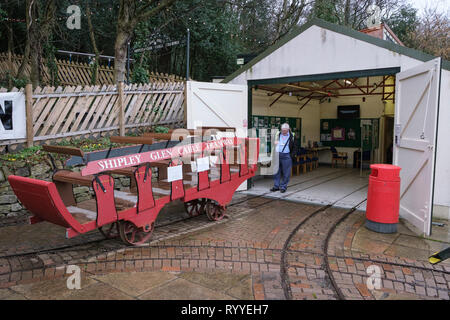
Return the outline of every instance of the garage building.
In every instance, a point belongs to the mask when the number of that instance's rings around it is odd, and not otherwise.
[[[430,235],[433,219],[450,219],[450,145],[448,141],[450,134],[450,62],[404,46],[387,27],[377,29],[380,38],[368,34],[371,30],[358,31],[318,19],[314,19],[297,28],[274,45],[222,81],[224,83],[247,86],[248,95],[246,120],[249,128],[258,128],[258,134],[264,134],[264,129],[277,128],[280,122],[287,121],[294,128],[301,148],[316,147],[319,163],[331,163],[330,145],[347,155],[347,167],[368,168],[368,163],[392,163],[401,166],[401,202],[400,215],[417,228],[419,232]],[[367,190],[359,187],[349,198],[366,194]],[[263,152],[271,149],[271,137],[263,147]],[[266,183],[259,186],[270,187],[270,179]],[[325,190],[327,198],[331,190]],[[341,187],[336,185],[336,192]]]

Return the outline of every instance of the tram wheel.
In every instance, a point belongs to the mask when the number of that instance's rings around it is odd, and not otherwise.
[[[151,237],[154,229],[154,223],[151,223],[151,225],[147,225],[144,227],[139,227],[135,226],[132,222],[128,221],[120,221],[119,228],[120,236],[123,242],[129,245],[138,246],[143,244],[148,241]]]
[[[103,235],[105,239],[111,239],[116,238],[118,237],[120,233],[119,229],[119,225],[117,222],[113,222],[113,223],[98,228],[99,232]]]
[[[225,207],[222,206],[211,201],[210,201],[206,203],[205,209],[208,219],[212,221],[218,221],[222,220],[225,216]]]
[[[186,202],[184,202],[185,209],[188,214],[190,217],[194,217],[205,213],[205,207],[208,202],[208,199],[202,198],[201,199],[197,199]]]

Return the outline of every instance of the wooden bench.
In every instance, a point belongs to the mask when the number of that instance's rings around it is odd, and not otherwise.
[[[187,136],[187,134],[181,135],[179,136],[178,140],[172,140],[172,133],[145,133],[144,132],[143,137],[152,138],[156,140],[176,141],[183,141]]]
[[[84,158],[84,152],[79,148],[74,147],[58,146],[47,145],[43,145],[42,147],[44,151],[51,153],[67,154],[68,155],[78,156]]]
[[[149,137],[144,137],[138,136],[140,137],[118,136],[112,136],[111,135],[110,140],[112,143],[123,143],[136,144],[140,144],[144,145],[146,144],[151,145],[153,142],[153,138]]]

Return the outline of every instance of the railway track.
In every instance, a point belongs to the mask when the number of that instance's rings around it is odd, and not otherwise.
[[[32,251],[26,251],[8,255],[4,255],[0,256],[0,259],[4,259],[39,254],[56,252],[62,250],[67,250],[74,249],[78,247],[82,247],[93,244],[97,244],[107,242],[115,241],[115,239],[106,239],[100,234],[98,234],[98,239],[83,242],[74,244],[63,245],[44,248]],[[168,222],[163,222],[161,223],[157,219],[155,229],[169,227],[178,223],[188,221],[192,219],[192,217],[184,217],[182,218],[174,219]],[[269,194],[269,192],[262,195],[254,196],[247,197],[243,200],[235,202],[232,201],[228,208],[239,205],[250,200],[257,198],[263,198]],[[344,176],[349,175],[349,173],[345,173],[331,178],[316,184],[310,186],[304,189],[298,190],[298,192],[308,189],[329,181],[340,178]],[[312,181],[318,178],[316,177],[289,186],[292,187]],[[0,223],[0,230],[4,227],[8,227],[15,224],[12,222],[2,226]],[[335,173],[331,173],[317,177],[320,178],[336,175]],[[262,204],[258,205],[259,206],[277,200],[273,198]],[[22,218],[17,219],[22,223],[29,220]],[[257,208],[252,206],[250,209]]]
[[[328,205],[321,206],[302,220],[292,231],[287,238],[281,251],[280,269],[281,283],[286,300],[293,299],[292,295],[288,270],[289,266],[288,258],[290,254],[297,253],[310,253],[322,256],[324,260],[323,267],[327,275],[329,286],[334,292],[337,299],[345,299],[345,296],[340,289],[334,278],[329,262],[329,258],[350,258],[358,261],[358,258],[333,255],[328,255],[328,249],[329,241],[337,226],[341,223],[362,204],[365,200],[340,215],[327,231],[322,244],[322,252],[309,252],[305,250],[301,250],[291,249],[291,243],[295,236],[307,223],[317,219],[321,219],[328,209],[333,208],[336,203],[354,193],[362,189],[367,186],[365,185],[360,188]],[[25,257],[35,258],[42,254],[59,253],[80,249],[87,250],[92,249],[90,253],[105,253],[126,247],[122,243],[116,240],[99,238],[95,240],[72,245],[68,245],[46,248],[40,250],[25,252],[9,255],[0,256],[0,259],[27,258]],[[239,207],[240,204],[249,203],[254,199],[262,199],[267,200],[245,207],[249,209],[256,209],[260,207],[282,199],[276,198],[267,198],[271,194],[268,192],[263,194],[252,196],[245,196],[244,199],[238,199],[230,204],[229,207]],[[367,261],[389,265],[401,266],[442,273],[446,274],[450,274],[449,272],[429,268],[369,259],[364,259],[360,258],[361,261]],[[291,193],[291,195],[341,177],[349,174],[336,175],[336,173],[319,176],[324,180]],[[180,223],[194,221],[196,217],[183,218],[161,223],[156,226],[155,230],[167,228]],[[290,187],[296,186],[310,182],[318,178],[316,177],[291,185]],[[208,223],[211,227],[217,223]],[[28,271],[26,269],[18,271]],[[225,248],[234,248],[229,246]]]

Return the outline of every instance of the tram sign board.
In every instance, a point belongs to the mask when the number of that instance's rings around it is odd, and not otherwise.
[[[128,167],[137,166],[143,163],[179,158],[191,154],[199,154],[204,153],[205,155],[214,150],[231,147],[243,144],[246,140],[243,138],[222,138],[221,140],[217,140],[185,145],[179,145],[172,148],[156,150],[142,153],[123,156],[104,159],[89,162],[85,168],[80,172],[84,176],[99,173],[105,171],[115,170]],[[257,139],[248,139],[254,143],[255,143]],[[250,161],[250,165],[256,163],[256,159],[255,161]]]

